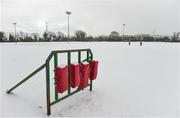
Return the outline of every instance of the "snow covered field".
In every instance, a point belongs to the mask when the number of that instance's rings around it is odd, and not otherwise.
[[[60,43],[53,42],[51,43],[34,43],[0,44],[0,73],[0,116],[46,116],[46,102],[45,79],[45,71],[43,70],[17,89],[13,91],[14,94],[6,95],[6,90],[25,77],[42,64],[44,63],[47,57],[52,50],[70,49],[87,48],[91,48],[95,59],[99,60],[99,71],[97,80],[94,81],[93,86],[93,92],[89,92],[89,88],[76,94],[53,106],[52,107],[52,116],[108,116],[129,117],[152,116],[166,116],[171,117],[173,116],[180,117],[180,43],[143,43],[143,46],[139,46],[139,43],[132,43],[130,47],[127,43]],[[65,63],[65,55],[59,56],[59,64]],[[51,93],[53,94],[54,88],[51,88]],[[73,55],[74,58],[77,55]],[[71,61],[76,61],[75,59]]]

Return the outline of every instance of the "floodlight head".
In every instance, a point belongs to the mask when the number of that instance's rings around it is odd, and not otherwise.
[[[70,15],[72,13],[70,11],[66,11],[66,14]]]
[[[16,23],[13,23],[13,25],[16,25]]]
[[[125,24],[122,25],[125,26]]]

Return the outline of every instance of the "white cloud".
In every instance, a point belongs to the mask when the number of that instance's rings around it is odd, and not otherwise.
[[[163,0],[165,1],[159,0],[127,0],[129,1],[121,0],[112,0],[114,1],[106,0],[59,0],[12,0],[3,0],[1,3],[2,8],[1,21],[2,30],[13,31],[12,23],[17,22],[17,26],[21,27],[27,31],[32,32],[41,32],[45,30],[45,21],[48,21],[48,29],[54,31],[61,31],[65,33],[67,32],[67,16],[65,13],[66,10],[71,10],[72,14],[70,16],[70,28],[71,34],[78,29],[84,29],[88,34],[93,35],[108,34],[113,30],[117,30],[121,35],[122,29],[122,24],[125,23],[126,25],[126,33],[130,34],[139,33],[152,33],[154,28],[156,28],[156,33],[163,34],[172,34],[172,32],[180,30],[180,22],[179,24],[180,14],[179,10],[180,2],[177,0]]]

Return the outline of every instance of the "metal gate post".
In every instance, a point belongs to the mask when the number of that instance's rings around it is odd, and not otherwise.
[[[55,100],[58,100],[58,93],[56,91],[56,68],[58,63],[57,59],[58,61],[58,58],[57,53],[54,53],[54,72],[55,86]]]
[[[80,65],[81,61],[81,51],[78,51],[78,62]]]
[[[90,59],[89,56],[89,51],[87,51],[87,62],[91,61],[88,59]],[[90,91],[92,91],[92,80],[90,80]]]
[[[50,115],[51,113],[50,99],[50,74],[49,67],[49,63],[47,60],[46,65],[46,90],[47,104],[47,115]]]
[[[68,94],[72,93],[71,92],[70,79],[70,70],[71,58],[71,53],[72,52],[68,51]]]
[[[81,51],[78,51],[78,63],[81,64]],[[79,84],[78,89],[79,91],[81,89]]]
[[[90,91],[92,91],[93,81],[94,80],[90,80]],[[93,54],[90,50],[91,58],[90,60],[92,61],[93,59]]]

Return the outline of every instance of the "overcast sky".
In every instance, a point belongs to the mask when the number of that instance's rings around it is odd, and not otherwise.
[[[67,16],[65,13],[66,9],[72,11],[72,14],[70,16],[70,28],[71,36],[75,30],[81,29],[85,31],[89,35],[101,35],[108,34],[112,31],[118,31],[121,35],[123,27],[122,24],[126,24],[125,29],[125,34],[152,34],[155,29],[155,34],[170,35],[174,32],[180,32],[180,0],[123,0],[61,0],[0,0],[0,30],[8,32],[12,32],[14,31],[12,23],[15,22],[17,23],[17,30],[27,32],[35,32],[42,33],[45,29],[45,21],[49,22],[48,23],[48,30],[56,32],[60,31],[67,34]]]

